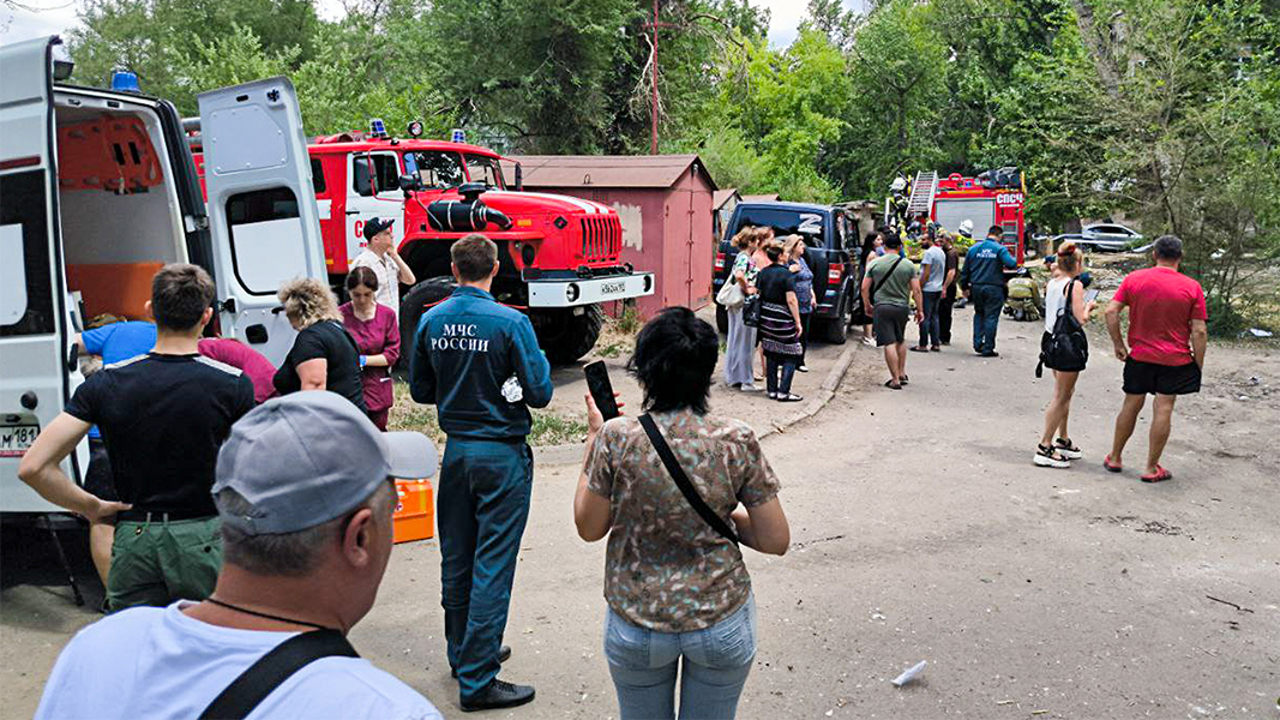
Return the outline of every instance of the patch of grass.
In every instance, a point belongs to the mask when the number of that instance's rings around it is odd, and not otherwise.
[[[615,358],[621,356],[626,350],[622,342],[618,341],[612,341],[604,343],[598,343],[594,351],[597,356],[605,358]]]
[[[626,335],[634,335],[639,332],[643,324],[640,319],[637,309],[631,305],[627,305],[620,316],[613,324],[617,332]]]
[[[438,445],[443,445],[447,437],[440,428],[435,407],[416,403],[412,400],[407,385],[398,382],[395,387],[395,404],[391,409],[387,430],[421,432],[429,437]],[[586,423],[576,418],[562,416],[550,411],[532,410],[533,424],[528,440],[530,445],[539,446],[581,442],[588,431]]]
[[[555,445],[581,442],[587,434],[588,428],[586,423],[576,418],[567,417],[548,411],[539,411],[532,411],[533,421],[532,430],[528,438],[529,444],[534,446]]]

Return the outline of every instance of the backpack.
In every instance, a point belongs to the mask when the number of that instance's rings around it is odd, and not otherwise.
[[[1037,378],[1042,377],[1043,366],[1056,370],[1077,372],[1084,369],[1088,360],[1088,340],[1082,325],[1071,310],[1072,306],[1072,295],[1076,280],[1072,279],[1068,284],[1065,302],[1058,312],[1052,333],[1043,340],[1039,363],[1034,374]]]

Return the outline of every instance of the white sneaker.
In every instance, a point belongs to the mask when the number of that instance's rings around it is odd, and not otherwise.
[[[740,391],[746,393],[752,393],[760,391],[753,383],[744,383],[740,385]]]
[[[779,395],[777,392],[769,391],[771,392],[767,392],[767,395],[769,399],[777,399]]]
[[[1051,447],[1038,446],[1037,450],[1033,457],[1033,461],[1036,466],[1062,469],[1070,468],[1070,462]]]

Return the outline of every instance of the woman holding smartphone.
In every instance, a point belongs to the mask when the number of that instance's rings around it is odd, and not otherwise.
[[[1052,276],[1045,290],[1045,331],[1041,347],[1047,347],[1060,314],[1070,312],[1082,325],[1087,322],[1095,306],[1095,301],[1086,301],[1084,285],[1079,278],[1082,270],[1082,257],[1080,249],[1073,242],[1063,242],[1058,250]],[[1046,410],[1044,430],[1033,460],[1038,467],[1070,468],[1070,460],[1082,458],[1082,450],[1069,439],[1068,424],[1070,405],[1080,370],[1061,370],[1052,367],[1055,380],[1054,396]]]

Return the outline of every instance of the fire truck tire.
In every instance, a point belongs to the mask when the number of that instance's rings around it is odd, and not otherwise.
[[[554,311],[554,320],[535,324],[539,343],[552,365],[572,364],[585,355],[594,347],[603,326],[604,314],[600,306],[597,304],[585,306],[581,314],[574,314],[571,309]]]
[[[716,326],[719,333],[727,335],[728,329],[727,311],[723,306],[717,303],[716,305],[715,318]]]
[[[452,277],[440,276],[418,282],[401,300],[399,319],[401,338],[401,356],[396,366],[400,369],[407,369],[420,317],[430,306],[448,297],[456,286],[456,282]]]
[[[837,315],[823,322],[823,340],[830,344],[842,345],[846,342],[849,319],[848,298],[841,300]]]

